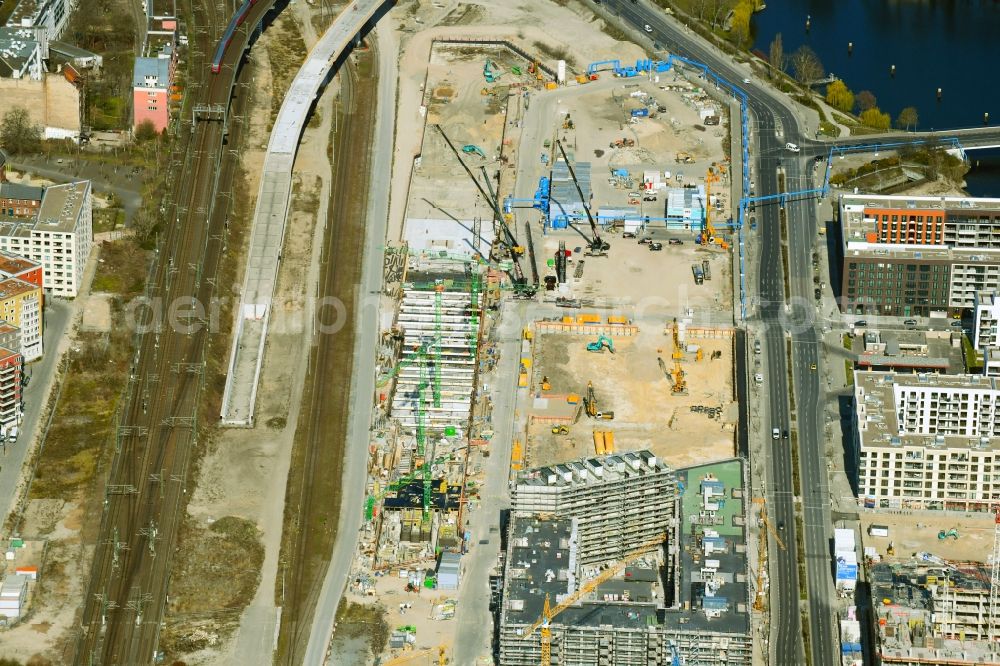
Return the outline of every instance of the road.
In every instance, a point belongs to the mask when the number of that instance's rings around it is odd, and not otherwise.
[[[58,348],[69,330],[73,306],[66,301],[49,296],[45,300],[43,344],[43,358],[25,367],[25,374],[30,377],[30,382],[23,392],[24,412],[17,443],[3,444],[0,455],[0,519],[4,519],[15,505],[19,484],[23,476],[23,467],[34,440],[45,427],[45,422],[40,421],[47,407],[49,392],[57,372],[56,362],[59,358]]]
[[[818,359],[817,331],[795,324],[804,320],[795,309],[786,313],[785,280],[789,286],[790,302],[811,303],[811,254],[815,229],[815,202],[806,201],[789,204],[788,275],[784,275],[778,205],[760,205],[758,213],[760,252],[756,272],[760,306],[758,316],[764,339],[769,420],[772,428],[792,430],[790,397],[794,387],[801,482],[810,491],[804,503],[804,545],[807,577],[811,663],[817,666],[839,662],[832,628],[835,622],[832,605],[833,592],[827,544],[830,525],[824,450],[818,422],[820,394],[817,373],[809,369]],[[788,550],[770,549],[772,592],[771,616],[773,664],[805,664],[800,621],[798,567],[793,476],[793,455],[788,441],[772,441],[767,496],[772,522],[784,526],[782,539],[789,545]],[[782,161],[788,183],[800,184],[808,157],[802,154],[796,159],[783,159],[782,146],[788,141],[804,144],[808,141],[793,110],[761,85],[741,84],[747,94],[750,111],[756,121],[754,161],[752,176],[758,195],[778,193],[778,162]],[[671,52],[703,63],[722,78],[736,84],[749,76],[748,69],[735,66],[729,58],[653,6],[618,1],[606,4],[632,27],[639,30],[646,24],[653,29],[649,36]],[[787,364],[786,335],[791,332],[792,385]]]
[[[225,245],[227,207],[214,205],[228,189],[237,168],[232,149],[240,143],[242,125],[229,124],[228,150],[223,148],[224,126],[219,121],[199,121],[177,147],[186,168],[176,180],[178,206],[167,211],[174,223],[165,225],[146,294],[161,298],[174,315],[161,329],[135,333],[136,352],[117,418],[116,446],[81,624],[74,663],[131,664],[151,663],[155,658],[177,530],[182,519],[190,455],[197,440],[197,421],[203,384],[208,333],[204,315],[185,303],[211,304],[216,275]],[[242,55],[236,45],[246,34],[240,33],[227,53],[222,74],[210,76],[205,55],[212,52],[213,37],[228,19],[215,4],[194,8],[193,23],[204,28],[196,32],[191,65],[206,78],[201,86],[196,79],[189,88],[199,101],[228,108],[236,66]],[[254,26],[272,6],[267,0],[254,6],[243,26]],[[241,95],[233,105],[233,115],[240,115],[247,98]]]
[[[352,373],[351,404],[344,464],[341,509],[336,540],[317,603],[303,664],[322,664],[333,633],[335,616],[346,585],[357,546],[363,512],[361,503],[365,490],[368,434],[372,416],[372,396],[375,390],[376,336],[360,335],[355,337],[354,366]],[[378,330],[378,293],[382,286],[383,245],[385,240],[388,215],[390,178],[375,178],[370,181],[369,204],[366,216],[362,271],[358,294],[364,306],[357,309],[357,330],[366,331]],[[395,101],[397,70],[396,46],[387,30],[375,31],[378,85],[375,126],[373,139],[371,174],[389,174],[391,169],[396,106]]]

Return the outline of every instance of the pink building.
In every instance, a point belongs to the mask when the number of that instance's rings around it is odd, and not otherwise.
[[[135,60],[133,80],[133,106],[134,128],[146,120],[151,120],[158,133],[168,128],[169,122],[169,98],[173,69],[173,61],[169,53],[164,57],[140,57]]]

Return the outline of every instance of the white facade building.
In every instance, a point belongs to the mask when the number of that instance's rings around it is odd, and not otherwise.
[[[992,291],[981,291],[976,294],[974,315],[973,342],[976,349],[981,350],[985,347],[1000,347],[1000,292]]]
[[[891,372],[855,372],[855,436],[858,458],[858,483],[859,501],[871,508],[939,508],[961,510],[983,510],[1000,507],[1000,379],[973,375],[952,376],[932,375],[898,375]]]
[[[37,217],[33,220],[5,220],[0,223],[0,250],[14,253],[43,264],[44,288],[54,295],[73,299],[81,286],[85,267],[93,244],[92,211],[92,190],[90,180],[46,187]]]

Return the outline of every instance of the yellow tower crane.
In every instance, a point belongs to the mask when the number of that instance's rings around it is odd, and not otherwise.
[[[764,583],[763,579],[767,564],[767,540],[764,534],[761,534],[758,539],[758,569],[756,579],[756,595],[753,604],[753,608],[758,611],[764,610]],[[760,519],[765,528],[774,538],[779,547],[784,551],[786,547],[779,535],[773,528],[767,518],[766,500],[763,498],[753,498],[752,503],[760,505]]]
[[[681,346],[679,335],[679,326],[676,318],[674,318],[672,329],[673,349],[672,353],[673,365],[672,377],[673,381],[671,390],[674,395],[686,395],[688,392],[686,386],[685,374],[681,366],[681,361],[683,358],[683,350]]]
[[[434,652],[438,652],[438,666],[445,666],[448,661],[446,655],[447,644],[443,642],[440,646],[434,647],[403,654],[385,663],[384,666],[399,666],[406,664],[419,657],[432,655]]]
[[[609,580],[623,570],[627,565],[658,547],[667,539],[665,534],[657,538],[642,544],[619,562],[603,570],[594,578],[582,585],[579,590],[552,608],[547,594],[541,617],[526,631],[522,638],[526,639],[531,637],[536,630],[540,629],[541,645],[541,666],[551,666],[551,623],[552,619],[598,587],[601,584]]]

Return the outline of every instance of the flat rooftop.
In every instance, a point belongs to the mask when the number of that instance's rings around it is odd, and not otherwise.
[[[952,368],[959,372],[964,372],[964,362],[961,345],[952,345],[952,337],[961,336],[959,332],[943,331],[896,330],[866,329],[863,334],[854,338],[864,345],[857,362],[859,366],[874,369],[897,368],[930,369],[945,372]]]
[[[0,300],[4,300],[18,296],[22,294],[34,291],[41,288],[17,278],[9,278],[4,280],[0,281]]]
[[[78,182],[51,186],[47,188],[38,213],[35,230],[43,232],[66,233],[73,232],[75,228],[90,189],[90,181],[80,181]]]
[[[840,195],[840,201],[842,206],[877,208],[882,208],[956,210],[992,210],[1000,213],[1000,198],[961,197],[957,196],[911,196],[893,195],[851,194]]]
[[[32,261],[18,255],[2,251],[0,251],[0,273],[11,276],[35,269],[41,268],[41,264]]]
[[[864,447],[889,447],[896,448],[903,445],[944,446],[951,448],[982,449],[984,444],[996,450],[1000,450],[1000,438],[982,438],[965,435],[910,433],[901,433],[894,387],[910,387],[928,389],[954,389],[976,391],[1000,391],[1000,378],[977,375],[958,375],[918,374],[862,371],[855,373],[855,399],[864,401],[865,420],[869,427],[861,432]]]
[[[661,461],[649,451],[644,450],[614,455],[595,457],[527,470],[518,474],[516,483],[520,485],[562,487],[596,485],[611,483],[637,476],[670,472],[670,467]]]
[[[680,611],[666,611],[665,622],[669,627],[679,630],[745,634],[749,632],[750,618],[747,602],[749,595],[747,572],[745,510],[742,463],[737,459],[677,470],[678,490],[680,494],[680,509],[678,520],[681,526],[680,560],[678,566]]]

